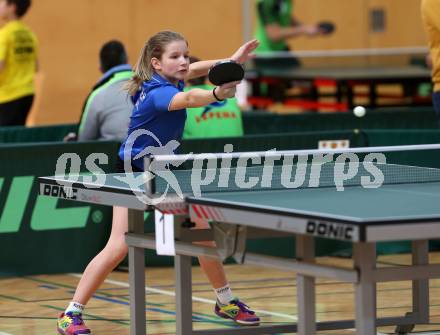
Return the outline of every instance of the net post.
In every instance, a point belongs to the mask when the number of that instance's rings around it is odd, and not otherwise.
[[[151,167],[153,162],[153,158],[150,156],[146,156],[143,161],[144,163],[144,172],[145,188],[145,192],[147,196],[151,198],[151,197],[155,192],[155,185],[153,181],[154,177],[154,175]],[[146,173],[150,173],[152,177],[150,178],[146,178]]]

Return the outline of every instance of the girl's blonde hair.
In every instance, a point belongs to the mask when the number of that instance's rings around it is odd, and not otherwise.
[[[152,78],[154,71],[151,64],[151,59],[154,58],[161,59],[167,45],[172,42],[177,41],[184,41],[187,43],[186,39],[180,34],[172,31],[162,31],[157,33],[149,39],[142,49],[134,70],[134,74],[131,80],[129,80],[125,87],[130,95],[135,95],[143,81],[149,81]]]

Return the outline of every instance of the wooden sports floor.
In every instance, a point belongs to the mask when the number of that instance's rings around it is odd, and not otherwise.
[[[40,275],[0,279],[0,335],[39,335],[56,334],[56,326],[55,319],[58,313],[62,312],[70,300],[78,280],[78,274],[60,274],[58,275]],[[294,322],[296,313],[296,287],[294,272],[273,271],[273,269],[247,266],[227,265],[226,269],[235,295],[239,296],[254,309],[258,310],[264,324]],[[94,334],[129,334],[128,276],[126,272],[114,271],[87,306],[85,317]],[[146,284],[147,302],[146,306],[148,334],[175,334],[174,296],[174,273],[172,268],[146,268],[147,280]],[[321,321],[330,320],[353,318],[353,285],[327,280],[317,280],[317,319]],[[231,323],[218,318],[213,313],[214,294],[198,267],[193,267],[194,320],[196,329],[220,327],[229,328],[235,326]],[[378,285],[378,316],[402,316],[411,309],[411,282],[392,282]],[[440,279],[430,280],[431,324],[416,326],[412,334],[440,334]],[[379,256],[378,261],[381,267],[393,264],[405,264],[410,261],[408,255]],[[355,330],[322,331],[318,334],[334,335],[355,334]],[[394,327],[386,327],[378,329],[378,334],[394,334]],[[349,260],[324,258],[319,262],[347,263]],[[440,253],[431,253],[431,262],[440,263]]]

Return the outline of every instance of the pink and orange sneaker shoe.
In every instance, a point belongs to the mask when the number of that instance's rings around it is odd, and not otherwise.
[[[218,299],[215,306],[215,313],[219,316],[226,319],[231,319],[236,323],[241,325],[250,326],[258,326],[260,322],[260,318],[256,315],[254,311],[250,310],[248,306],[240,301],[236,298],[229,302],[229,304],[225,305],[220,304]]]
[[[78,335],[91,334],[91,329],[87,328],[83,321],[81,313],[77,313],[67,312],[68,313],[63,313],[59,316],[57,324],[57,329],[59,334],[66,335]]]

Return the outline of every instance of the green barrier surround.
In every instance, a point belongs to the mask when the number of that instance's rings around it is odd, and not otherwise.
[[[407,128],[418,129],[434,129],[439,127],[436,115],[432,107],[400,107],[392,108],[388,107],[368,111],[364,117],[359,118],[350,113],[313,113],[315,112],[296,114],[275,114],[262,110],[242,113],[245,135],[258,134],[269,134],[311,131],[321,131],[359,129],[403,129]],[[65,135],[78,129],[76,124],[57,125],[32,127],[0,127],[0,144],[26,142],[45,142],[62,141]]]
[[[224,152],[224,146],[232,143],[234,152],[253,151],[264,151],[273,149],[280,150],[309,149],[317,149],[319,140],[338,140],[342,139],[350,141],[350,145],[356,147],[364,144],[363,134],[356,130],[344,130],[342,131],[331,131],[287,133],[261,135],[249,135],[241,137],[232,137],[218,138],[202,139],[184,140],[181,145],[180,150],[183,154],[191,152],[195,153],[210,152]]]
[[[77,126],[76,124],[65,124],[61,125],[44,126],[30,127],[19,126],[7,127],[0,127],[0,144],[11,143],[45,142],[63,141],[64,136],[65,136],[70,132],[76,132]]]
[[[90,260],[104,245],[110,232],[111,208],[104,206],[98,206],[47,197],[39,196],[36,176],[54,175],[58,157],[65,153],[77,154],[82,164],[80,168],[84,169],[85,158],[94,153],[105,153],[109,158],[108,165],[100,165],[104,172],[113,171],[115,153],[120,145],[113,142],[90,142],[84,143],[13,145],[0,147],[0,271],[1,275],[83,271],[85,266]]]
[[[107,240],[111,223],[111,208],[39,196],[35,177],[54,174],[57,160],[63,153],[77,153],[84,167],[85,160],[91,153],[105,153],[109,158],[108,164],[99,164],[105,172],[114,172],[114,161],[120,144],[116,142],[84,142],[82,143],[45,143],[29,145],[5,145],[0,147],[0,249],[0,274],[27,274],[83,271],[85,266],[104,245]],[[181,146],[181,152],[223,152],[224,144],[233,144],[235,152],[242,151],[253,151],[297,149],[315,149],[320,140],[350,139],[351,146],[427,143],[440,143],[440,130],[359,130],[357,131],[340,131],[289,133],[274,135],[256,135],[232,138],[193,140],[184,141]],[[294,255],[294,246],[291,239],[281,239],[254,240],[249,243],[249,250],[257,252],[262,251],[275,255],[290,256]],[[317,244],[317,255],[350,253],[349,243],[322,239]],[[170,257],[156,256],[154,251],[147,251],[147,265],[171,265],[174,260]],[[383,253],[408,251],[408,243],[380,244],[378,252]],[[428,166],[440,167],[440,157],[420,153],[418,159]],[[146,221],[146,231],[152,231],[154,227],[151,215]],[[393,158],[396,162],[404,162],[406,158],[397,156]],[[433,242],[435,247],[440,248],[440,244]]]
[[[420,129],[433,129],[438,128],[438,121],[435,113],[432,107],[404,108],[384,108],[368,111],[365,116],[360,118],[351,113],[328,113],[274,114],[264,111],[242,112],[244,131],[246,135],[253,134],[261,134],[304,131],[321,131],[351,129],[403,129],[407,128]]]

